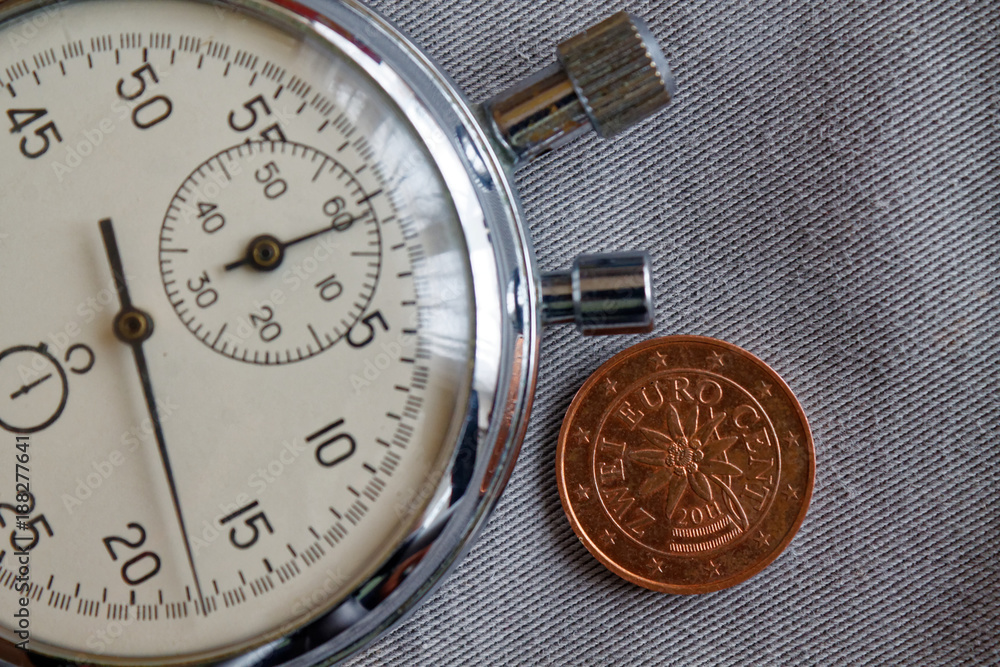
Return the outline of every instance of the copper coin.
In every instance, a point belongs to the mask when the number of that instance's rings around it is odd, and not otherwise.
[[[784,381],[760,359],[734,345],[704,337],[677,336],[648,341],[622,352],[599,368],[584,384],[570,406],[560,434],[557,453],[557,479],[562,504],[576,534],[591,553],[609,569],[630,582],[657,591],[682,594],[705,593],[733,586],[760,572],[782,552],[798,530],[806,514],[813,488],[815,458],[811,433],[803,410]]]

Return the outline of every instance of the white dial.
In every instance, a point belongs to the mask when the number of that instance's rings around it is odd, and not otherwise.
[[[99,663],[169,663],[231,656],[280,636],[330,608],[364,580],[405,535],[445,469],[468,398],[475,324],[469,261],[454,203],[428,146],[392,101],[352,60],[365,55],[346,39],[339,49],[279,16],[194,0],[83,0],[53,3],[0,16],[0,199],[0,570],[0,639],[40,653]],[[31,612],[27,630],[11,613],[26,599]],[[17,547],[29,546],[25,575]]]

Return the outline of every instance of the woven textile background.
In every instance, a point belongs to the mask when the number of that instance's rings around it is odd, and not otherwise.
[[[668,596],[633,587],[602,568],[578,542],[562,512],[554,478],[554,453],[561,417],[583,379],[613,354],[647,337],[583,339],[570,329],[547,332],[534,415],[517,468],[490,524],[465,562],[409,620],[354,659],[353,665],[429,665],[1000,664],[1000,315],[1000,4],[993,0],[628,0],[624,7],[647,18],[674,67],[680,90],[671,111],[611,144],[587,140],[525,169],[517,178],[543,270],[564,269],[578,252],[647,247],[655,258],[659,334],[702,334],[730,341],[765,359],[791,384],[811,421],[818,459],[815,493],[805,524],[786,552],[760,575],[730,590],[696,597]],[[380,0],[372,3],[436,57],[474,101],[492,95],[552,58],[555,43],[623,6],[600,1]]]

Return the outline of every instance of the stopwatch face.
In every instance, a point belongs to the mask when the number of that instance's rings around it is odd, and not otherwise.
[[[54,3],[8,3],[0,24],[0,226],[0,348],[10,351],[0,361],[0,636],[12,646],[24,642],[25,625],[10,613],[27,601],[31,651],[85,662],[145,664],[222,659],[273,640],[327,612],[369,576],[406,534],[430,500],[447,464],[468,401],[476,321],[469,254],[455,200],[426,136],[368,71],[381,65],[366,49],[267,3],[214,3],[189,0],[84,0]],[[119,323],[123,288],[147,320]]]

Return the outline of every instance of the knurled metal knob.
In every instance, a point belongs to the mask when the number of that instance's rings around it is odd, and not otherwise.
[[[670,103],[676,90],[669,66],[663,53],[644,20],[626,12],[620,12],[559,45],[557,51],[559,60],[572,83],[597,133],[605,138],[610,138],[658,112]]]
[[[557,48],[558,62],[530,76],[482,105],[484,120],[506,155],[517,166],[556,149],[592,129],[605,138],[610,138],[656,113],[670,103],[675,93],[675,83],[663,53],[644,20],[625,12],[620,12],[564,42]]]

